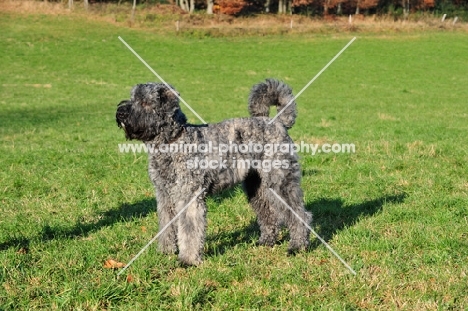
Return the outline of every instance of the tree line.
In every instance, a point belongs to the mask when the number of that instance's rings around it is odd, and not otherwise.
[[[86,7],[90,3],[113,3],[132,2],[134,7],[138,4],[171,4],[176,5],[186,12],[191,13],[198,11],[204,11],[208,14],[214,14],[218,13],[232,15],[244,15],[262,13],[293,14],[302,14],[310,16],[347,15],[354,14],[370,15],[368,14],[391,15],[397,18],[403,18],[407,17],[411,14],[430,13],[445,14],[462,17],[468,17],[468,0],[84,0]]]

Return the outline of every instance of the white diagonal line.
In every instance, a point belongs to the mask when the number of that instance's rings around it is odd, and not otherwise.
[[[356,273],[331,247],[328,243],[324,240],[310,227],[308,223],[307,223],[289,206],[273,189],[269,188],[270,191],[288,208],[301,222],[305,224],[305,225],[322,243],[338,258],[353,275],[356,275]]]
[[[202,119],[200,115],[199,116],[193,108],[189,105],[186,102],[176,91],[172,89],[166,81],[156,72],[130,47],[119,35],[119,40],[140,60],[159,80],[163,83],[178,97],[181,102],[185,104],[185,105],[202,123],[206,124],[206,122]]]
[[[340,56],[354,41],[357,38],[355,37],[333,58],[311,81],[310,79],[309,83],[285,106],[285,107],[279,111],[276,115],[268,124],[270,124],[275,121],[277,117],[283,113],[287,107],[291,105],[310,85]]]
[[[141,254],[166,230],[190,205],[205,189],[206,188],[202,188],[186,205],[183,209],[178,212],[159,232],[156,236],[155,236],[140,250],[138,254],[133,257],[128,264],[124,266],[122,270],[117,274],[117,277],[121,275]]]

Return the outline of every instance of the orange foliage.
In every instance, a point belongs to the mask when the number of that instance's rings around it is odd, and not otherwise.
[[[432,8],[435,6],[435,0],[415,0],[411,3],[412,5],[412,9],[415,10],[419,10],[423,9]]]
[[[361,0],[359,4],[359,8],[362,9],[369,9],[377,6],[378,2],[378,0]]]
[[[435,6],[435,0],[423,0],[423,6],[429,8],[431,8]]]
[[[246,1],[242,0],[219,0],[221,1],[217,1],[216,10],[217,11],[222,14],[231,15],[237,15],[242,9],[248,5]]]
[[[304,6],[308,5],[313,1],[309,0],[293,0],[292,2],[292,6]]]

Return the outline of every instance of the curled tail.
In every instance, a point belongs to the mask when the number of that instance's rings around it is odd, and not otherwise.
[[[248,106],[249,112],[252,117],[269,117],[270,106],[276,106],[278,114],[281,110],[281,115],[278,115],[277,120],[283,124],[288,129],[294,125],[297,114],[295,99],[291,88],[286,84],[280,81],[273,79],[266,79],[265,81],[253,86],[248,101],[249,105]]]

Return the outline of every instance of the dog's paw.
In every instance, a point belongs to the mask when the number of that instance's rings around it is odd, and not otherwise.
[[[257,246],[264,246],[273,247],[276,243],[276,238],[272,237],[260,237],[260,239],[256,242]]]
[[[290,255],[294,255],[298,253],[299,252],[307,250],[309,246],[309,241],[307,240],[301,240],[299,241],[295,240],[291,240],[289,243],[288,250],[288,254]]]
[[[203,261],[201,257],[199,256],[194,256],[192,257],[188,256],[184,256],[180,254],[179,255],[179,261],[182,266],[199,266]]]

